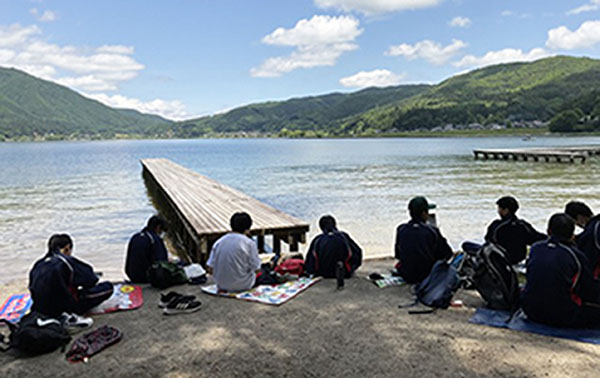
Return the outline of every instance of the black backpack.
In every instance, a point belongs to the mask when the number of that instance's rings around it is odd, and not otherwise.
[[[165,261],[161,261],[153,264],[147,271],[147,277],[152,286],[161,289],[165,289],[172,286],[184,284],[190,282],[183,268],[171,262]]]
[[[37,355],[51,352],[59,348],[63,348],[71,341],[71,337],[59,320],[49,317],[37,312],[33,311],[23,317],[18,324],[14,324],[0,318],[0,320],[7,325],[10,330],[9,343],[4,349],[14,348],[29,355]]]
[[[507,261],[505,252],[501,246],[491,243],[485,245],[477,252],[468,256],[461,272],[487,303],[488,308],[499,310],[513,310],[518,307],[519,295],[519,289],[517,275],[513,268]]]
[[[461,281],[458,274],[456,267],[445,261],[437,261],[434,265],[429,275],[420,283],[416,285],[415,292],[418,302],[435,309],[439,308],[444,309],[448,308],[454,295],[460,286]],[[411,313],[423,313],[419,311],[408,311]],[[433,312],[431,311],[424,312]]]

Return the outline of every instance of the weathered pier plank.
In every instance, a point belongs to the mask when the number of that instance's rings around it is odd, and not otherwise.
[[[229,221],[232,214],[241,211],[249,213],[253,217],[252,235],[256,235],[259,249],[264,251],[266,235],[273,235],[273,251],[281,251],[281,241],[289,244],[290,251],[298,251],[298,243],[305,243],[309,224],[259,201],[241,192],[165,159],[143,159],[141,162],[146,185],[152,198],[174,227],[179,246],[195,261],[203,262],[207,259],[210,249],[215,241],[230,230]]]
[[[573,163],[577,161],[584,163],[589,156],[600,155],[600,146],[579,146],[577,147],[548,147],[521,149],[478,149],[473,151],[475,159],[494,160],[532,161],[559,162],[566,162]]]

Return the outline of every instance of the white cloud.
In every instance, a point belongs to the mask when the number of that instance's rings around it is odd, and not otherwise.
[[[443,0],[315,0],[315,4],[322,8],[333,8],[348,12],[351,11],[356,11],[368,15],[407,10],[411,10],[430,7],[440,4]]]
[[[502,63],[534,61],[535,60],[550,56],[552,54],[541,48],[535,48],[528,52],[524,52],[520,49],[507,48],[502,50],[495,51],[491,51],[480,57],[477,57],[473,55],[468,55],[462,58],[460,61],[453,63],[456,67],[467,67],[471,68],[476,67],[480,67]]]
[[[585,4],[579,7],[572,9],[567,12],[567,15],[574,15],[586,12],[599,10],[600,8],[600,0],[590,0],[588,4]]]
[[[463,17],[460,16],[453,18],[449,23],[450,26],[455,27],[467,28],[471,26],[472,22],[468,17]]]
[[[349,16],[332,17],[328,16],[316,15],[309,19],[301,19],[292,29],[279,28],[263,38],[262,43],[278,46],[291,46],[297,48],[289,56],[275,57],[265,60],[260,66],[251,69],[251,75],[255,77],[276,77],[299,68],[308,68],[320,66],[333,66],[341,55],[345,52],[354,50],[359,47],[353,41],[364,31],[359,26],[359,22],[356,18]]]
[[[501,16],[507,17],[513,15],[513,12],[509,10],[505,10],[501,12]]]
[[[403,56],[409,60],[413,60],[419,58],[424,59],[432,64],[441,65],[445,63],[467,46],[467,44],[461,40],[453,39],[451,44],[444,46],[440,44],[429,40],[425,40],[417,43],[415,45],[405,44],[396,45],[390,47],[386,54],[390,56]]]
[[[577,30],[573,31],[564,26],[549,30],[546,46],[553,49],[563,49],[567,50],[592,47],[593,46],[600,42],[600,21],[585,21]]]
[[[56,20],[57,16],[55,12],[48,10],[46,10],[42,13],[39,12],[37,8],[30,9],[30,13],[39,21],[44,22],[51,22]]]
[[[376,87],[382,87],[400,84],[406,75],[404,74],[395,74],[385,69],[378,69],[371,71],[362,71],[350,76],[341,79],[339,83],[345,87],[359,88]]]
[[[120,95],[114,95],[110,96],[101,92],[100,94],[83,94],[87,97],[91,98],[111,107],[137,110],[143,113],[157,114],[169,119],[176,120],[182,120],[188,118],[189,116],[183,103],[177,100],[167,101],[168,100],[156,99],[151,101],[145,102],[135,98],[130,98]]]
[[[134,52],[133,47],[120,45],[105,45],[94,49],[71,46],[62,46],[46,42],[39,36],[43,33],[36,25],[24,27],[16,24],[9,26],[0,26],[0,66],[17,68],[25,71],[33,75],[81,90],[90,91],[99,91],[116,90],[120,82],[133,79],[145,67],[131,56]]]
[[[140,100],[119,95],[110,95],[103,93],[92,94],[88,92],[111,91],[117,90],[120,83],[135,78],[145,67],[133,58],[134,48],[130,46],[118,45],[104,45],[97,48],[85,48],[73,46],[62,46],[46,42],[40,36],[43,32],[36,26],[22,27],[16,24],[9,26],[0,26],[0,66],[17,68],[37,77],[52,81],[79,91],[85,95],[113,107],[136,109],[144,113],[158,114],[171,119],[182,119],[188,116],[184,104],[177,100],[168,101],[159,99],[146,102]]]

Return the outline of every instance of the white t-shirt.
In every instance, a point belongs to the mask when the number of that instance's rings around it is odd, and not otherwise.
[[[208,260],[207,265],[213,269],[213,276],[218,288],[222,290],[231,292],[248,290],[254,286],[256,276],[255,272],[261,267],[261,261],[258,254],[257,246],[253,240],[242,234],[232,232],[221,237],[213,246]]]

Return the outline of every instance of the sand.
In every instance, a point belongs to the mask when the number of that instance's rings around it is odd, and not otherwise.
[[[392,260],[368,261],[353,279],[347,280],[345,289],[337,292],[334,280],[324,280],[284,305],[275,307],[201,294],[199,287],[183,286],[175,289],[181,292],[195,294],[204,304],[198,313],[167,317],[157,308],[158,290],[144,289],[145,304],[140,310],[93,317],[97,325],[107,324],[123,330],[124,338],[120,343],[91,358],[88,364],[70,364],[59,351],[32,358],[17,358],[11,353],[0,354],[0,377],[79,377],[83,376],[114,377],[128,376],[145,377],[340,377],[345,376],[384,377],[478,377],[482,376],[545,377],[591,377],[600,375],[600,346],[469,324],[468,320],[481,300],[475,292],[461,292],[456,296],[465,302],[465,306],[425,315],[411,315],[397,306],[413,300],[409,286],[380,289],[362,277],[373,271],[385,272]],[[0,299],[25,288],[23,282],[0,287]]]

